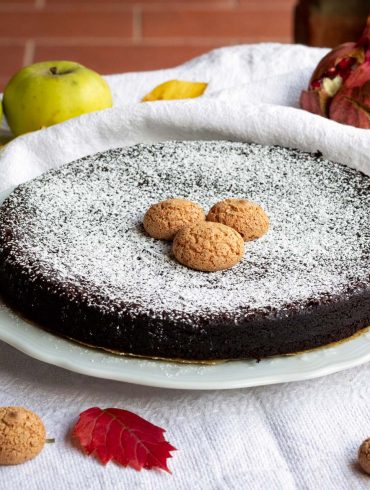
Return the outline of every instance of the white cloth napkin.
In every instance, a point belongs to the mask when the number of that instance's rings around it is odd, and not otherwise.
[[[341,125],[298,109],[299,92],[306,87],[313,69],[326,50],[309,48],[297,45],[262,44],[223,48],[202,56],[174,69],[111,76],[107,78],[114,94],[114,108],[80,117],[55,126],[20,137],[6,146],[0,156],[0,191],[34,177],[48,169],[89,154],[110,148],[144,142],[152,142],[172,139],[224,139],[283,145],[311,151],[319,150],[329,159],[348,164],[364,171],[369,171],[369,131]],[[173,78],[210,82],[204,97],[192,100],[144,103],[138,103],[144,95],[158,84]]]
[[[86,377],[38,362],[0,343],[0,405],[25,405],[40,414],[46,423],[48,436],[56,438],[56,443],[48,446],[36,460],[21,466],[0,468],[0,487],[11,489],[161,489],[344,489],[369,488],[370,479],[359,472],[355,463],[357,447],[364,438],[370,436],[370,370],[369,365],[312,381],[232,391],[190,392],[148,388]],[[319,150],[329,159],[344,163],[370,174],[370,132],[338,124],[300,110],[298,106],[299,92],[306,86],[312,70],[326,50],[279,44],[263,44],[229,47],[214,51],[173,69],[106,77],[114,93],[114,108],[85,116],[17,138],[0,152],[0,191],[4,190],[77,158],[113,147],[172,139],[225,139],[284,145],[312,151]],[[168,430],[167,437],[178,449],[170,463],[173,476],[153,471],[138,472],[111,464],[105,467],[78,452],[70,442],[68,431],[81,411],[92,406],[116,406],[131,410]],[[200,99],[139,104],[140,99],[156,85],[172,78],[210,82],[206,94]]]

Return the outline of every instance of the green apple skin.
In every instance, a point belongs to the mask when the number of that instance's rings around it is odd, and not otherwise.
[[[3,99],[3,108],[6,119],[14,135],[19,135],[53,125],[88,112],[92,112],[112,107],[112,95],[108,84],[99,74],[75,62],[67,61],[47,61],[30,65],[19,70],[11,79],[5,87]]]

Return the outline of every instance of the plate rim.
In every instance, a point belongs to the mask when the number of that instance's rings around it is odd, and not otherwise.
[[[0,300],[0,340],[29,356],[39,361],[81,374],[98,378],[130,383],[145,386],[170,389],[203,390],[237,389],[313,379],[345,370],[370,361],[370,331],[358,334],[346,341],[325,347],[292,355],[263,359],[259,362],[252,360],[236,360],[214,365],[184,364],[168,361],[149,359],[144,359],[110,353],[103,350],[81,345],[76,342],[54,335],[20,316]],[[278,370],[273,374],[268,370],[267,375],[256,375],[237,377],[233,379],[222,379],[222,374],[226,365],[241,366],[253,363],[256,370],[262,371],[270,361],[286,364],[293,361],[293,365],[299,362],[302,369],[293,370],[283,373]],[[198,377],[194,373],[194,379],[181,379],[181,369],[198,368],[205,370],[217,370],[221,377],[217,379],[208,379],[206,374]],[[91,356],[100,355],[118,359],[118,364],[113,369],[95,361],[91,364]],[[153,376],[153,364],[156,368],[176,365],[179,369],[180,375],[169,376],[160,370]],[[354,342],[363,352],[356,356],[356,349],[353,349],[352,355],[341,357],[341,350],[350,350]],[[63,347],[70,349],[71,345],[78,353],[78,362],[76,357],[68,355]],[[141,360],[148,364],[147,368],[135,367]],[[54,353],[45,346],[45,341],[56,348]],[[35,342],[28,342],[26,338],[31,335]],[[129,369],[124,369],[120,366],[119,359],[125,359],[121,365]],[[62,349],[55,347],[56,342],[62,345]],[[327,356],[328,351],[334,355]],[[305,363],[301,363],[303,356]]]
[[[214,365],[194,364],[188,363],[184,364],[171,361],[149,359],[120,355],[104,351],[100,349],[82,345],[49,332],[23,317],[6,305],[0,297],[0,340],[29,356],[42,362],[84,375],[145,386],[170,389],[199,390],[213,390],[236,389],[307,380],[325,376],[370,362],[370,331],[359,334],[336,344],[292,355],[284,355],[263,359],[259,362],[252,360],[242,360],[228,361]],[[197,380],[181,379],[181,371],[191,366],[210,370],[214,369],[222,375],[225,366],[243,366],[247,364],[252,365],[261,371],[265,365],[273,360],[283,364],[295,363],[290,360],[301,362],[303,356],[305,360],[305,368],[293,370],[284,373],[280,372],[270,373],[268,375],[236,377],[232,379],[207,379],[207,376],[199,376]],[[85,364],[73,362],[73,358],[60,354],[64,349],[55,348],[55,353],[42,347],[45,338],[51,341],[51,346],[57,342],[66,347],[72,346],[80,352],[79,359],[84,358],[83,352],[97,353],[109,357],[121,358],[125,360],[122,365],[129,366],[129,370],[105,369],[97,362],[92,366],[87,358]],[[176,364],[180,368],[180,376],[167,376],[163,371],[159,370],[162,375],[153,376],[153,370],[150,366],[172,366]],[[14,190],[15,186],[11,186],[0,193],[0,204]],[[135,364],[141,361],[149,363],[145,373],[140,367],[135,374]],[[27,342],[25,335],[27,329],[31,329],[31,334],[37,342]],[[324,361],[327,353],[333,354]],[[5,310],[5,324],[3,316]],[[23,330],[23,336],[19,335]],[[33,344],[41,346],[37,348]],[[342,357],[342,351],[346,354]],[[315,360],[319,355],[319,361]]]

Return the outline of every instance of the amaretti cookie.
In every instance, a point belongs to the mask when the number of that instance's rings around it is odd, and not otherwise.
[[[269,225],[269,220],[268,216],[261,206],[246,199],[242,199],[228,198],[213,205],[207,216],[207,221],[222,223],[235,229],[243,238],[246,241],[254,240],[263,236],[268,231]]]
[[[183,227],[190,224],[205,220],[205,214],[200,205],[189,200],[178,198],[172,198],[152,205],[144,215],[143,225],[146,231],[151,237],[159,239],[168,240],[173,239],[176,233]]]
[[[239,262],[244,254],[244,243],[242,237],[234,229],[219,223],[203,222],[187,226],[181,229],[176,235],[173,244],[173,252],[176,259],[182,264],[193,269],[202,271],[213,272],[231,268]]]

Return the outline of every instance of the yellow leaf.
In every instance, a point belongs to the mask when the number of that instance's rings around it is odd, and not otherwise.
[[[156,87],[142,99],[142,102],[154,101],[163,100],[171,100],[182,99],[195,98],[201,96],[207,88],[208,84],[201,82],[193,82],[177,80],[171,80],[161,84]]]

